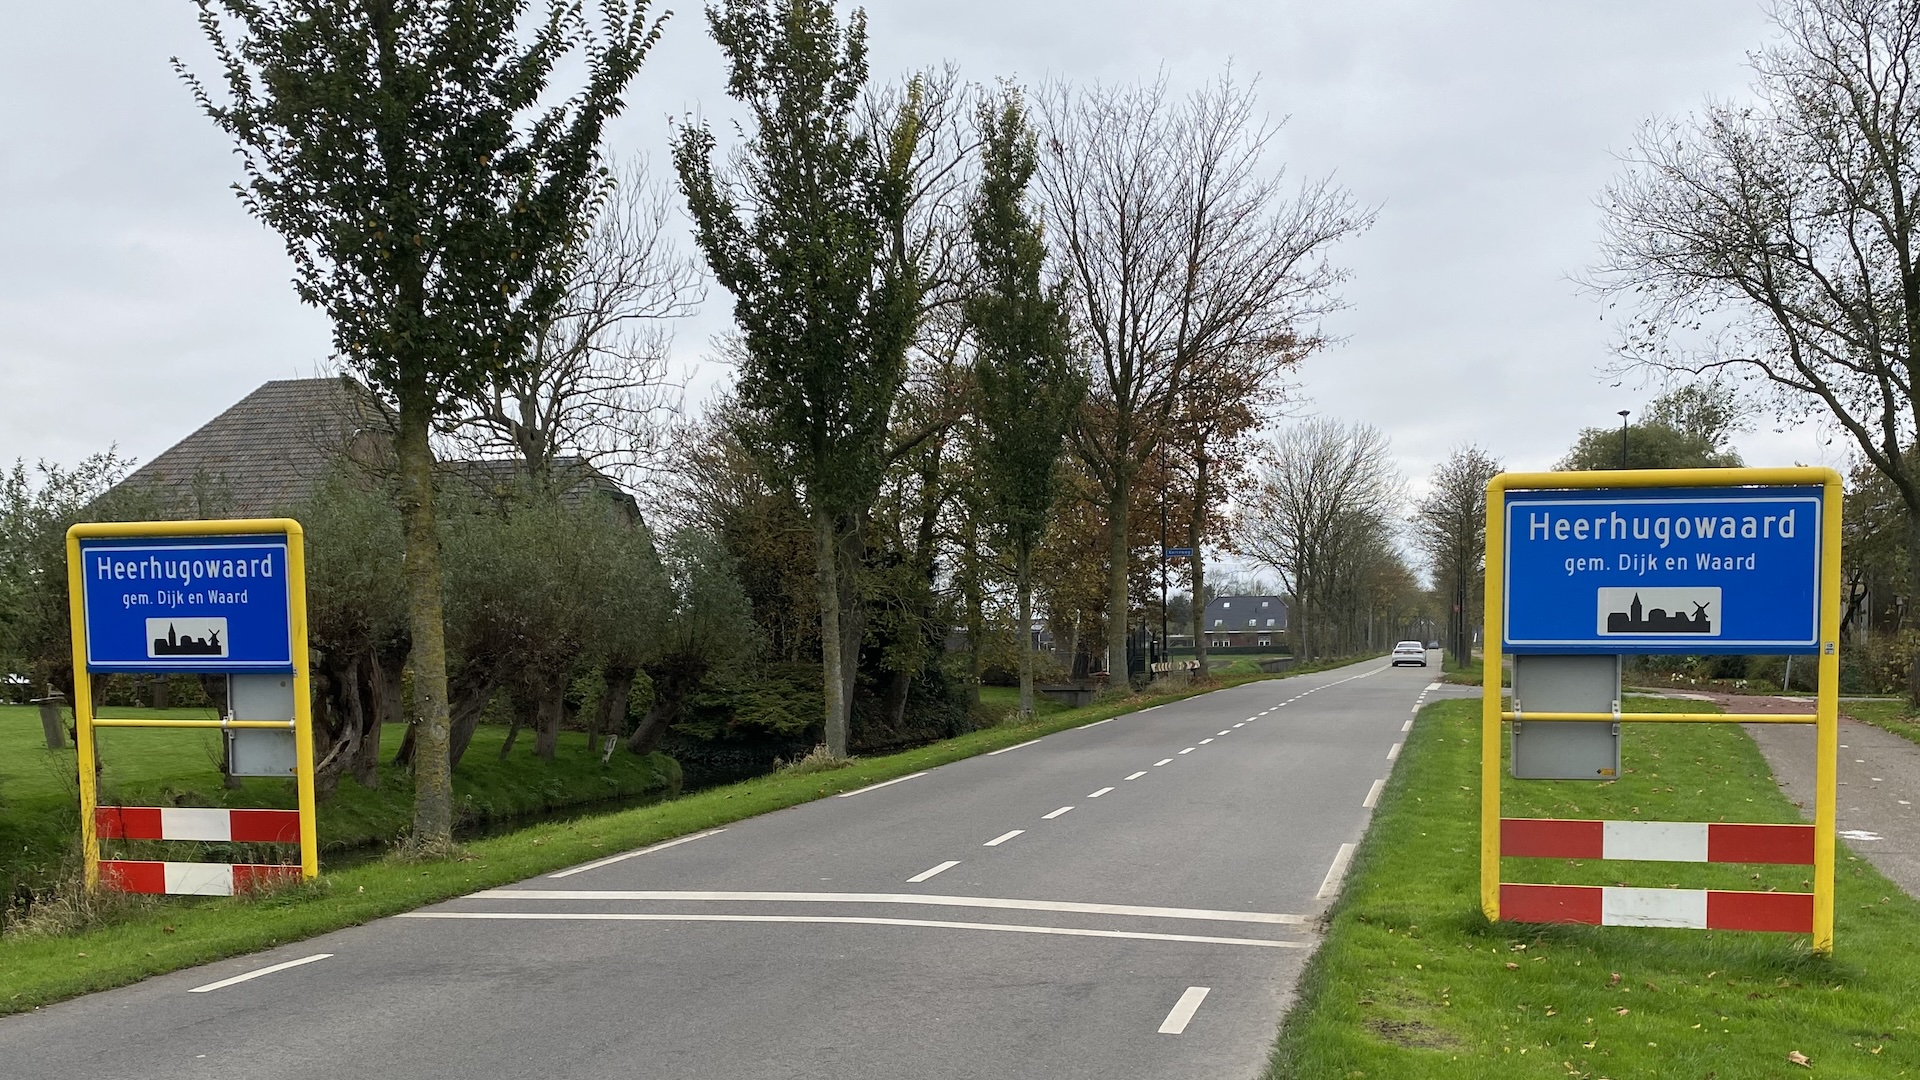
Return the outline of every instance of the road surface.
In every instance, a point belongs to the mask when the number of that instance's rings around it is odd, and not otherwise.
[[[1435,670],[1368,663],[1334,671],[1245,685],[1105,721],[863,790],[270,951],[173,974],[0,1021],[0,1072],[36,1080],[542,1077],[699,1080],[1025,1078],[1255,1078],[1259,1073],[1337,883]]]

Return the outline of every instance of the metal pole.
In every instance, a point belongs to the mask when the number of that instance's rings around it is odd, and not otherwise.
[[[1630,410],[1619,410],[1618,414],[1622,420],[1622,431],[1620,468],[1625,471],[1628,467],[1628,424],[1627,420]]]
[[[1167,505],[1166,501],[1168,476],[1165,466],[1165,452],[1161,450],[1160,524],[1161,566],[1161,622],[1160,649],[1162,662],[1170,662],[1168,628],[1168,564],[1170,560],[1167,555]]]

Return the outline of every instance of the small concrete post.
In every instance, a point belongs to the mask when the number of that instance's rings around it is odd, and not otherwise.
[[[47,749],[60,750],[66,747],[63,718],[61,708],[66,699],[62,695],[56,692],[47,697],[34,699],[43,727],[43,733]]]

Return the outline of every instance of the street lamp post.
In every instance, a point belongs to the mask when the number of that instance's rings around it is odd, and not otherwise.
[[[1622,420],[1621,456],[1620,467],[1623,471],[1628,468],[1628,422],[1629,410],[1619,410],[1618,414]]]

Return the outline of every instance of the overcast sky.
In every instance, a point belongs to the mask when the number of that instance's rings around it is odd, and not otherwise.
[[[868,5],[875,78],[953,60],[969,79],[1139,80],[1164,68],[1176,86],[1195,86],[1224,68],[1260,76],[1263,107],[1288,121],[1273,157],[1299,177],[1331,174],[1380,214],[1373,230],[1335,253],[1353,272],[1332,330],[1345,340],[1303,366],[1300,409],[1372,424],[1389,434],[1406,474],[1416,482],[1455,445],[1477,442],[1514,468],[1547,468],[1583,426],[1608,425],[1658,392],[1604,378],[1608,339],[1598,303],[1568,280],[1592,262],[1600,224],[1595,200],[1641,120],[1746,92],[1746,54],[1768,38],[1758,0],[1561,0],[1192,0],[1182,5],[1125,0],[879,1]],[[239,173],[229,145],[196,110],[167,64],[172,54],[212,71],[187,0],[0,1],[0,454],[70,463],[111,443],[144,462],[264,381],[328,371],[326,323],[295,301],[279,241],[245,214],[229,188]],[[647,154],[664,170],[669,117],[724,113],[722,63],[697,6],[679,7],[609,137],[616,155]],[[1749,464],[1845,464],[1844,453],[1811,430],[1764,422],[1739,442]],[[683,363],[694,366],[731,311],[718,292],[678,337]],[[694,386],[708,389],[727,376],[713,364],[697,367]]]

